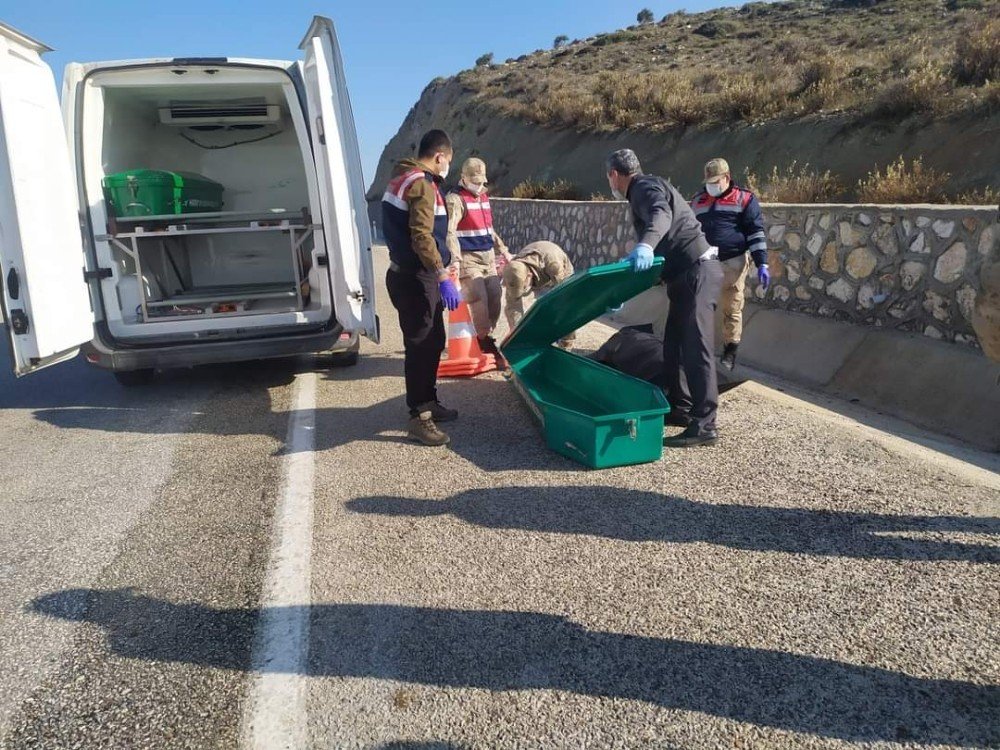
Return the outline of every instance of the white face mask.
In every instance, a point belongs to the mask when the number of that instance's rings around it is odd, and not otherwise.
[[[470,192],[479,197],[485,190],[485,185],[475,184],[467,182],[463,182],[464,187]]]
[[[706,190],[709,195],[713,197],[718,197],[724,192],[724,188],[720,184],[712,182],[714,183],[706,183]]]
[[[439,175],[443,181],[445,178],[446,180],[449,173],[450,167],[450,163],[446,163],[443,169],[439,171]]]
[[[626,200],[626,196],[617,189],[613,187],[611,191],[613,197],[617,200],[622,201]]]

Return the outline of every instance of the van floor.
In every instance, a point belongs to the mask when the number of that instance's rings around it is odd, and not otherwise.
[[[429,449],[407,442],[400,334],[382,288],[383,346],[366,346],[358,367],[330,371],[310,361],[258,363],[163,373],[146,389],[123,390],[106,374],[77,361],[19,381],[0,375],[0,463],[5,469],[0,501],[0,747],[236,747],[252,678],[253,636],[265,613],[305,619],[310,629],[304,662],[278,662],[270,673],[305,691],[296,720],[308,747],[524,747],[591,746],[840,748],[862,744],[985,747],[995,743],[1000,675],[993,626],[1000,557],[1000,458],[929,434],[918,443],[911,426],[850,406],[749,382],[724,394],[719,446],[669,454],[658,463],[592,473],[546,450],[535,424],[508,382],[496,374],[441,383],[441,400],[460,410],[449,449]],[[311,555],[306,596],[289,607],[266,598],[264,584],[289,467],[302,470],[312,515],[299,521]],[[580,332],[581,347],[596,348],[610,333],[597,323]],[[290,423],[304,425],[308,439],[288,441]]]

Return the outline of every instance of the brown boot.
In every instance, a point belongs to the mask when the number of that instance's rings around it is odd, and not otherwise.
[[[411,417],[409,422],[408,437],[427,446],[437,447],[447,445],[450,441],[449,436],[438,428],[432,417],[432,411],[420,411],[417,416]]]

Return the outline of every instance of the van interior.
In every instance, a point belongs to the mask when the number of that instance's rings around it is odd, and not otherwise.
[[[297,326],[325,322],[333,315],[327,270],[319,266],[325,261],[315,169],[300,96],[283,62],[271,67],[227,65],[178,68],[165,65],[99,70],[88,75],[78,116],[77,140],[85,200],[89,208],[99,268],[111,270],[102,281],[103,316],[115,338],[175,340],[205,336],[206,322],[218,337],[245,335],[249,328]],[[223,185],[222,206],[213,211],[192,210],[184,213],[116,216],[101,187],[106,176],[138,169],[197,174]]]

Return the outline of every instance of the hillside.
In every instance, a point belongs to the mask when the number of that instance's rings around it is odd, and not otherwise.
[[[1000,0],[947,0],[943,3],[912,0],[799,0],[794,2],[756,3],[697,14],[674,13],[656,22],[570,42],[499,64],[485,64],[429,85],[385,150],[371,193],[376,198],[394,160],[411,152],[421,132],[431,127],[445,127],[456,141],[459,158],[478,153],[490,162],[495,191],[506,194],[525,179],[568,180],[581,196],[606,190],[600,161],[610,149],[630,144],[651,170],[670,175],[687,191],[697,185],[701,162],[714,155],[726,155],[739,173],[746,169],[762,176],[795,163],[832,174],[845,189],[839,198],[849,199],[858,179],[900,157],[921,158],[929,168],[948,173],[947,188],[952,195],[1000,184]]]

